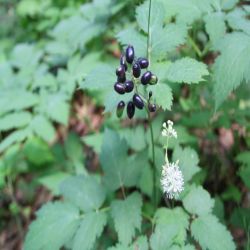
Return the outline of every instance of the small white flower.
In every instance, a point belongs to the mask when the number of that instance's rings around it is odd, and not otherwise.
[[[161,183],[164,194],[165,193],[168,198],[172,199],[178,197],[179,194],[183,191],[184,187],[184,181],[182,173],[179,168],[178,163],[178,161],[174,163],[167,163],[167,164],[163,166],[162,172]]]
[[[173,122],[169,120],[167,121],[167,125],[164,121],[163,125],[162,136],[169,137],[169,138],[172,137],[177,138],[177,133],[175,129],[173,127]]]

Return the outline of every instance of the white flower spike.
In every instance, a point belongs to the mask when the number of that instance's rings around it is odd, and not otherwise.
[[[163,125],[162,136],[169,137],[169,138],[172,137],[177,138],[177,133],[175,129],[173,127],[173,122],[169,120],[167,121],[167,125],[164,121]]]
[[[178,161],[174,163],[165,163],[167,164],[163,166],[162,172],[161,183],[163,191],[169,199],[177,198],[184,188],[184,181],[182,173],[179,168],[178,163]]]

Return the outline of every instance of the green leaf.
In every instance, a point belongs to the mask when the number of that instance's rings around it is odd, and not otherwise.
[[[205,19],[205,24],[206,30],[209,35],[210,40],[214,46],[225,34],[226,32],[225,16],[222,12],[214,12],[216,13],[211,13],[206,16],[205,15],[204,21]]]
[[[123,185],[127,187],[136,186],[138,182],[144,168],[148,164],[147,159],[146,152],[139,153],[139,154],[128,157],[127,150],[128,152],[128,147],[125,140],[122,140],[117,133],[111,130],[105,130],[103,141],[102,150],[100,155],[100,159],[102,167],[104,171],[104,180],[108,188],[112,190],[116,190]]]
[[[163,110],[171,110],[171,108],[173,100],[172,90],[167,84],[161,83],[156,84],[158,85],[153,85],[148,87],[147,89],[148,91],[152,91],[153,95],[153,99],[158,106],[161,107],[162,107]]]
[[[238,207],[240,208],[235,208],[230,218],[230,222],[233,226],[244,229],[244,230],[249,231],[250,221],[250,208],[244,208]]]
[[[179,163],[180,169],[182,172],[184,176],[184,181],[187,182],[193,177],[193,175],[199,171],[198,163],[199,161],[197,153],[192,149],[188,147],[183,149],[179,146],[176,146],[174,150],[173,158],[175,162],[176,161],[179,160]]]
[[[156,0],[151,2],[151,11],[150,24],[150,28],[153,32],[156,28],[157,29],[163,25],[164,18],[165,16],[165,12],[164,5],[160,2]],[[138,7],[136,9],[136,18],[139,25],[142,30],[147,33],[148,25],[149,5],[149,1],[146,1]]]
[[[46,117],[41,115],[36,115],[38,116],[35,116],[31,123],[31,127],[32,129],[39,137],[48,142],[50,142],[54,139],[56,132],[52,124]]]
[[[0,131],[4,131],[12,129],[17,128],[23,127],[29,124],[31,120],[31,114],[28,112],[16,112],[14,113],[5,115],[5,116],[0,118]]]
[[[7,148],[13,144],[18,142],[22,142],[25,139],[30,135],[30,131],[27,129],[22,129],[24,130],[19,130],[14,132],[9,135],[3,140],[1,141],[0,146],[0,152],[2,152],[7,149]]]
[[[126,46],[132,43],[137,55],[138,55],[141,57],[146,57],[147,51],[147,37],[141,34],[133,28],[129,28],[124,30],[123,30],[117,34],[117,38],[119,42],[121,45]]]
[[[107,216],[105,212],[93,212],[91,213],[85,214],[84,217],[80,223],[80,225],[79,229],[78,229],[73,241],[73,245],[72,250],[89,250],[93,249],[93,246],[96,241],[96,240],[101,234],[105,225],[106,225],[107,221]]]
[[[171,52],[179,46],[185,43],[185,42],[187,35],[187,26],[179,24],[179,25],[170,23],[172,24],[168,24],[163,28],[159,27],[153,31],[152,36],[152,56],[156,58],[160,58],[165,56],[167,52]]]
[[[200,217],[199,217],[192,222],[191,227],[191,232],[193,236],[199,243],[202,248],[202,249],[215,250],[219,250],[223,249],[232,250],[236,249],[234,242],[233,242],[231,234],[229,233],[224,225],[218,222],[218,219],[214,216],[210,214],[208,214]]]
[[[111,66],[107,64],[101,64],[103,65],[99,65],[90,72],[85,79],[81,85],[81,86],[83,89],[94,90],[100,90],[109,89],[113,91],[113,86],[116,81],[115,69]]]
[[[40,165],[51,162],[53,161],[54,157],[52,153],[50,148],[47,143],[38,138],[29,138],[31,139],[27,140],[23,148],[23,150],[24,154],[31,163],[36,165]]]
[[[70,204],[66,203],[58,202],[50,203],[43,206],[37,213],[37,219],[30,225],[28,233],[25,240],[24,246],[24,250],[38,250],[42,249],[51,250],[59,250],[60,248],[71,240],[79,224],[79,213],[78,209]]]
[[[104,188],[96,181],[94,177],[90,176],[74,176],[67,179],[62,183],[60,188],[61,192],[64,197],[75,205],[77,206],[85,212],[87,212],[98,209],[103,203],[105,199],[106,194]]]
[[[228,34],[222,39],[217,47],[221,54],[216,60],[214,67],[214,79],[215,83],[214,85],[215,105],[217,109],[230,93],[232,91],[238,87],[243,81],[250,81],[250,75],[249,71],[250,65],[250,57],[248,56],[250,53],[250,37],[243,33],[237,32],[233,32],[235,33]]]
[[[204,81],[203,76],[205,76],[209,74],[207,70],[207,69],[206,65],[191,58],[186,57],[178,60],[171,64],[167,69],[167,71],[166,76],[168,80],[172,82],[185,83],[191,84],[192,83],[199,83],[200,81]]]
[[[33,106],[38,103],[39,100],[37,95],[31,93],[21,89],[10,89],[12,90],[2,91],[1,90],[0,97],[0,115],[13,110],[20,110],[28,108]]]
[[[93,148],[93,149],[96,153],[100,154],[103,140],[103,133],[93,133],[95,134],[90,134],[83,137],[82,138],[83,142],[87,145]]]
[[[156,225],[154,233],[151,235],[150,242],[151,248],[154,250],[162,250],[169,249],[172,244],[175,243],[179,245],[183,245],[186,238],[186,229],[188,228],[189,222],[188,223],[189,218],[182,208],[169,209],[163,208],[161,208],[157,210],[155,217],[155,223]]]
[[[60,193],[59,188],[61,183],[65,180],[70,177],[70,174],[63,172],[58,172],[58,171],[55,173],[43,176],[39,178],[38,177],[38,182],[47,188],[51,191],[53,195],[60,195]]]
[[[214,200],[212,200],[209,193],[200,186],[196,187],[193,186],[186,196],[185,196],[183,200],[183,204],[185,208],[189,213],[199,215],[204,215],[206,214],[211,213],[212,209],[214,205]]]
[[[142,199],[139,193],[135,192],[134,193],[127,197],[125,200],[121,201],[116,200],[111,203],[111,215],[114,220],[114,222],[115,228],[118,234],[119,242],[120,242],[125,245],[128,245],[132,240],[132,239],[135,235],[136,229],[141,230],[141,224],[142,220],[141,215]]]
[[[250,165],[246,166],[243,166],[239,169],[238,174],[241,178],[248,189],[250,189]]]

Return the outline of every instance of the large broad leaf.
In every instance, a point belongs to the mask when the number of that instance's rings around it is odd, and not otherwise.
[[[105,199],[105,192],[102,186],[96,181],[94,177],[90,176],[76,176],[66,179],[61,185],[61,192],[66,199],[67,199],[77,206],[85,212],[87,212],[98,209],[101,206]]]
[[[151,248],[154,250],[162,250],[169,249],[172,244],[175,243],[182,246],[186,238],[186,230],[188,227],[189,222],[188,221],[189,217],[188,216],[184,211],[183,209],[179,208],[171,209],[161,208],[157,210],[155,217],[155,223],[156,225],[155,230],[151,237],[150,242]]]
[[[209,74],[206,65],[191,58],[186,57],[178,60],[173,63],[167,68],[166,77],[169,81],[174,82],[191,84],[192,83],[199,83],[200,81],[204,81],[203,77]]]
[[[107,217],[106,213],[102,212],[93,212],[91,213],[85,214],[84,217],[80,223],[80,226],[76,233],[75,237],[74,237],[72,250],[89,250],[93,249],[93,246],[96,241],[96,240],[101,234],[105,225],[106,225],[107,221]]]
[[[192,214],[202,215],[207,214],[211,212],[214,205],[214,200],[212,200],[209,193],[200,186],[196,187],[192,187],[188,194],[184,197],[183,202],[183,204],[186,210]]]
[[[219,250],[223,249],[232,250],[236,249],[235,245],[232,239],[232,237],[223,224],[219,223],[216,217],[210,214],[208,214],[200,217],[199,217],[192,222],[191,227],[191,232],[194,238],[198,241],[202,248],[202,249],[215,250]]]
[[[37,213],[37,218],[31,225],[25,240],[24,246],[24,250],[39,250],[43,249],[50,250],[59,250],[60,248],[71,240],[79,224],[79,212],[77,208],[67,203],[56,202],[54,203],[49,203],[43,206]]]
[[[141,228],[141,220],[142,222],[141,214],[142,200],[141,196],[137,193],[135,192],[126,198],[125,200],[121,201],[116,200],[112,202],[111,207],[111,214],[114,220],[115,228],[118,234],[119,242],[120,242],[125,245],[128,245],[132,240],[132,239],[135,235],[136,229],[140,230]]]
[[[175,161],[178,161],[179,159],[179,165],[182,172],[184,176],[184,181],[186,182],[190,180],[194,174],[198,172],[200,170],[198,166],[199,159],[197,153],[192,149],[188,147],[183,149],[179,146],[176,146],[174,150],[174,152],[173,157]]]
[[[100,156],[101,165],[104,171],[104,179],[107,186],[110,190],[115,190],[122,186],[128,186],[126,187],[136,186],[137,183],[140,177],[144,167],[147,165],[147,159],[146,152],[141,153],[134,156],[135,155],[129,157],[127,153],[128,147],[126,141],[121,139],[117,133],[111,130],[106,130],[104,135],[102,149]]]
[[[10,129],[22,127],[28,125],[31,120],[31,114],[28,112],[18,112],[10,114],[9,114],[5,116],[0,118],[0,131],[10,130]]]
[[[214,67],[214,79],[215,83],[214,86],[215,104],[217,109],[228,95],[244,81],[249,82],[250,80],[250,70],[249,72],[250,64],[250,56],[249,58],[250,50],[250,36],[243,33],[238,32],[234,32],[225,36],[221,41],[217,47],[221,54],[216,60]]]

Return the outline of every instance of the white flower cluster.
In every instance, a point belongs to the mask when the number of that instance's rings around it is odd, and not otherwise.
[[[166,158],[166,163],[162,168],[161,183],[163,191],[169,199],[177,198],[179,194],[183,191],[184,187],[184,182],[183,175],[178,165],[178,161],[174,163],[169,163],[168,159],[167,148],[166,146],[166,153],[165,160]],[[177,133],[175,129],[173,127],[173,122],[169,120],[168,119],[167,124],[163,122],[163,127],[162,136],[168,137],[168,138],[172,137],[177,138]]]
[[[174,162],[176,163],[167,163],[167,164],[163,166],[162,172],[161,183],[163,190],[163,191],[169,199],[177,198],[179,194],[183,191],[184,187],[184,181],[182,173],[179,168],[178,163],[179,162]]]
[[[169,120],[167,121],[167,125],[164,121],[163,125],[162,136],[169,137],[169,138],[172,137],[177,138],[177,133],[175,129],[173,127],[173,122]]]

